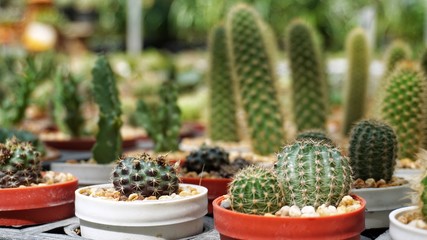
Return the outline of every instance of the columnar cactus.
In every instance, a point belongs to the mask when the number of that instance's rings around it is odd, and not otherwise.
[[[285,139],[284,126],[284,122],[277,90],[278,84],[275,74],[272,52],[268,47],[272,40],[268,38],[266,32],[266,25],[254,9],[244,4],[237,4],[229,13],[227,19],[226,32],[232,66],[234,82],[238,88],[239,101],[244,110],[252,147],[254,152],[261,155],[268,155],[277,151]]]
[[[310,129],[325,129],[328,108],[327,93],[327,82],[322,66],[319,47],[316,42],[313,30],[308,24],[300,20],[295,20],[287,27],[286,46],[288,53],[291,72],[294,114],[296,126],[298,131],[302,131]]]
[[[186,158],[185,165],[188,171],[194,171],[200,173],[203,171],[209,172],[210,171],[219,171],[221,168],[221,166],[229,164],[229,154],[223,149],[219,147],[203,145],[200,149],[192,151]]]
[[[137,157],[124,157],[118,161],[113,171],[112,181],[115,189],[123,194],[127,196],[134,193],[138,194],[144,197],[154,196],[159,197],[163,195],[169,195],[173,193],[177,193],[179,189],[179,180],[177,176],[175,167],[167,164],[165,158],[161,156],[154,158],[145,153]]]
[[[387,48],[386,52],[384,62],[385,60],[385,71],[384,78],[386,78],[395,70],[398,65],[398,63],[405,60],[409,60],[412,54],[412,51],[410,47],[407,43],[400,40],[396,40],[391,43],[391,45]]]
[[[377,181],[381,179],[386,181],[390,181],[393,175],[394,169],[396,162],[398,148],[397,147],[397,139],[392,127],[380,121],[370,120],[362,120],[355,125],[351,132],[350,138],[349,155],[352,168],[354,171],[354,177],[355,179],[359,178],[365,180],[369,178],[373,178]]]
[[[366,104],[366,95],[369,76],[370,54],[369,46],[366,34],[362,28],[357,28],[352,30],[347,39],[346,47],[348,62],[348,66],[347,77],[345,85],[345,99],[343,125],[343,134],[348,135],[353,125],[353,124],[360,120],[364,115]]]
[[[0,144],[0,188],[12,188],[22,186],[20,185],[28,186],[39,183],[42,180],[41,171],[40,153],[36,151],[30,143],[24,142],[18,142],[16,138],[8,139],[5,144]]]
[[[120,131],[122,125],[121,114],[121,106],[115,78],[111,68],[105,56],[102,56],[98,58],[92,71],[93,79],[93,92],[95,100],[99,107],[98,132],[96,136],[96,142],[92,150],[93,158],[99,163],[104,164],[112,162],[120,156],[122,149],[122,137]]]
[[[335,144],[329,136],[322,130],[312,129],[313,130],[308,130],[298,133],[296,140],[306,140],[321,141],[330,145],[335,146]]]
[[[236,94],[233,86],[231,66],[228,54],[228,48],[226,40],[226,32],[223,25],[217,25],[211,32],[209,40],[210,67],[208,76],[209,78],[210,100],[209,109],[209,137],[215,141],[229,141],[234,142],[239,141],[239,136],[236,112],[237,108],[236,103]]]
[[[341,154],[341,152],[336,148],[324,143],[307,140],[293,142],[292,145],[285,146],[277,156],[278,159],[275,165],[275,169],[277,173],[278,180],[282,187],[284,192],[284,204],[289,205],[296,205],[301,208],[309,205],[317,207],[323,204],[337,206],[344,195],[348,195],[352,182],[352,171],[349,160]]]
[[[274,213],[282,207],[283,192],[278,182],[274,171],[258,166],[250,166],[238,172],[229,186],[229,194],[231,202],[231,207],[233,211],[252,214],[263,215],[266,213]]]

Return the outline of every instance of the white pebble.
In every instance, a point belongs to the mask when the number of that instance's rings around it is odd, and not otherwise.
[[[315,212],[315,210],[313,206],[305,206],[301,209],[301,213],[304,214],[314,214]]]
[[[416,227],[417,223],[417,220],[413,220],[407,224],[409,226]]]
[[[304,213],[300,216],[303,217],[318,217],[321,215],[315,212],[312,213]]]
[[[348,206],[353,204],[354,200],[351,196],[347,195],[343,197],[339,205],[342,206]]]
[[[289,216],[292,217],[299,217],[301,216],[301,212],[299,207],[295,205],[294,205],[290,207],[289,212]]]
[[[290,207],[286,205],[287,206],[284,206],[274,214],[277,216],[289,216],[289,211]]]
[[[427,225],[425,221],[421,220],[416,220],[416,226],[417,228],[426,229],[427,227]]]
[[[339,206],[337,209],[337,213],[339,214],[343,214],[347,212],[346,209],[346,207],[344,206]]]
[[[164,196],[160,196],[159,199],[160,200],[167,200],[172,198],[173,197],[166,195],[162,195]]]
[[[331,205],[330,206],[329,204],[328,209],[331,215],[332,214],[333,216],[333,214],[337,214],[337,208],[335,206]]]
[[[321,216],[329,216],[331,214],[329,208],[324,204],[321,205],[317,208],[316,213],[317,213]]]
[[[224,199],[221,203],[221,207],[224,208],[228,209],[231,208],[231,203],[230,199],[226,198],[228,199]]]

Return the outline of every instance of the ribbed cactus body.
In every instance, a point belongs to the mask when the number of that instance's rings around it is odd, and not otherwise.
[[[226,31],[223,25],[218,25],[212,30],[209,41],[210,46],[209,47],[210,60],[209,79],[210,101],[209,106],[209,137],[215,141],[230,141],[234,142],[239,141],[239,136],[236,112],[237,111],[236,96],[233,83],[230,58],[228,54],[228,48],[226,40]]]
[[[423,51],[420,61],[420,67],[423,72],[423,74],[427,76],[427,48]]]
[[[343,125],[343,134],[348,135],[352,127],[356,122],[363,118],[365,112],[366,102],[367,88],[369,76],[370,56],[370,52],[367,37],[363,29],[361,28],[355,28],[349,35],[347,39],[346,48],[348,63],[347,79],[345,85],[345,99]]]
[[[297,141],[291,145],[285,146],[280,152],[275,167],[279,181],[284,191],[284,204],[289,205],[296,205],[301,208],[308,205],[316,207],[324,204],[337,206],[342,197],[348,194],[352,183],[352,170],[348,159],[342,155],[338,149],[327,144],[308,140]]]
[[[267,39],[265,23],[261,19],[259,15],[251,8],[243,4],[239,4],[232,9],[228,15],[227,26],[227,38],[232,64],[234,81],[237,86],[241,106],[244,110],[252,147],[254,152],[261,155],[268,155],[277,151],[285,140],[283,116],[277,92],[278,86],[272,57],[272,53],[268,48],[270,40]]]
[[[232,210],[244,213],[262,215],[266,213],[273,213],[280,209],[282,206],[283,193],[277,181],[274,171],[257,166],[251,166],[242,170],[235,175],[233,180],[229,186],[229,192]]]
[[[406,60],[409,60],[412,54],[412,51],[409,45],[405,42],[398,40],[394,40],[391,44],[387,49],[385,55],[385,71],[384,78],[387,78],[396,68],[399,62]]]
[[[326,129],[326,122],[328,106],[327,97],[327,84],[320,57],[319,47],[316,43],[313,30],[309,25],[299,20],[295,20],[287,27],[286,44],[291,71],[292,89],[292,94],[295,121],[298,131],[302,131],[310,129]]]
[[[420,201],[419,201],[421,213],[423,217],[424,221],[427,221],[427,174],[425,174],[422,179],[420,183],[420,188],[421,192],[420,193]]]
[[[220,171],[222,165],[229,165],[229,154],[223,149],[219,147],[203,146],[200,149],[192,151],[186,158],[185,165],[188,171],[194,171],[200,173],[203,171],[209,172],[210,171]]]
[[[394,169],[396,162],[398,148],[397,147],[397,139],[392,127],[380,121],[370,120],[364,120],[357,123],[351,131],[350,139],[349,156],[355,179],[359,178],[365,180],[369,178],[373,178],[377,181],[381,179],[386,181],[390,181],[393,175]]]
[[[335,146],[335,144],[332,140],[323,130],[318,130],[314,129],[312,130],[308,130],[298,133],[297,137],[296,138],[297,141],[306,140],[310,140],[318,142],[323,142],[328,144],[332,146]]]

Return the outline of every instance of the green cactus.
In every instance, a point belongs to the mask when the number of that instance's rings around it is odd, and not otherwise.
[[[343,134],[348,135],[354,123],[363,118],[365,112],[366,104],[367,86],[369,77],[370,55],[368,40],[366,34],[362,28],[356,28],[351,31],[347,39],[346,47],[348,63],[347,79],[345,85],[345,99],[343,125]]]
[[[379,121],[371,120],[362,120],[355,125],[351,131],[349,147],[349,156],[355,179],[361,178],[360,179],[365,180],[369,178],[373,178],[377,181],[381,179],[389,182],[392,178],[396,161],[398,148],[397,147],[397,138],[391,126]]]
[[[0,127],[0,143],[6,143],[7,139],[10,139],[14,137],[18,140],[16,141],[25,142],[30,142],[35,149],[35,150],[41,154],[41,156],[45,156],[47,152],[46,147],[42,141],[37,136],[30,132],[23,130],[22,130],[3,128]]]
[[[426,98],[427,90],[424,76],[410,63],[405,62],[398,67],[393,74],[390,75],[384,90],[384,94],[382,99],[381,114],[382,120],[391,125],[397,135],[399,152],[398,153],[398,159],[408,158],[415,161],[415,156],[425,142],[426,116]]]
[[[420,201],[419,201],[421,213],[424,221],[427,221],[427,172],[426,172],[423,177],[420,183]]]
[[[36,151],[30,143],[24,142],[18,142],[17,138],[7,139],[6,144],[0,144],[0,188],[14,188],[22,185],[27,186],[38,183],[42,180],[41,171],[40,153]]]
[[[320,55],[320,50],[316,40],[314,30],[306,23],[300,20],[294,20],[287,28],[286,42],[291,72],[294,115],[298,132],[310,129],[325,129],[328,108],[327,91],[328,86],[322,66]]]
[[[296,205],[301,208],[308,205],[314,206],[315,208],[323,204],[332,205],[337,206],[344,195],[348,195],[352,182],[352,170],[348,159],[342,155],[338,149],[322,142],[316,142],[309,140],[295,141],[292,145],[285,146],[277,156],[278,159],[275,165],[278,179],[284,191],[284,199],[283,203],[287,205]]]
[[[112,181],[115,189],[125,195],[128,196],[133,193],[139,194],[144,197],[154,196],[159,197],[163,195],[169,195],[173,193],[177,193],[179,189],[179,180],[177,176],[175,167],[167,165],[164,157],[160,156],[155,159],[145,153],[138,157],[125,157],[119,160],[113,171]]]
[[[111,68],[105,56],[102,56],[98,58],[92,71],[93,79],[93,90],[94,98],[99,108],[98,132],[96,136],[96,142],[92,150],[93,157],[95,161],[102,164],[106,164],[114,161],[120,156],[122,149],[122,139],[120,129],[122,125],[121,114],[121,106],[119,98],[119,95],[116,84],[116,80]]]
[[[258,166],[250,166],[238,172],[229,186],[229,194],[231,202],[231,207],[233,211],[251,214],[263,215],[266,213],[273,213],[279,210],[282,206],[283,192],[279,185],[275,173],[272,169],[268,169]]]
[[[278,84],[275,74],[275,66],[273,62],[273,50],[268,48],[274,40],[267,38],[273,36],[266,31],[266,25],[256,11],[252,8],[243,4],[239,4],[232,8],[228,15],[226,27],[227,43],[229,47],[230,59],[232,63],[233,77],[233,81],[236,85],[238,90],[239,101],[245,113],[246,122],[248,127],[252,147],[254,152],[261,155],[268,155],[277,151],[285,140],[284,126],[284,121],[277,90]]]
[[[308,130],[298,133],[297,138],[296,136],[296,141],[305,140],[321,141],[326,143],[332,146],[335,146],[335,144],[329,136],[322,130],[312,129],[313,130]]]
[[[215,141],[228,141],[235,142],[239,141],[238,125],[236,111],[237,109],[235,95],[235,91],[233,87],[231,65],[228,54],[228,48],[226,40],[226,32],[223,25],[217,25],[212,31],[209,40],[210,67],[209,76],[210,102],[209,123],[209,137]]]
[[[395,70],[398,65],[398,63],[404,60],[409,60],[412,54],[412,51],[410,47],[407,43],[400,40],[396,40],[391,43],[391,44],[386,50],[385,57],[384,62],[385,60],[385,70],[384,79],[388,78],[389,75]]]
[[[187,171],[194,171],[200,173],[203,171],[209,172],[210,171],[220,171],[222,165],[226,165],[230,163],[229,158],[229,153],[222,148],[213,146],[202,145],[200,149],[192,151],[186,158],[184,165],[187,169]]]
[[[427,48],[423,51],[420,61],[420,67],[423,72],[423,74],[427,76]]]

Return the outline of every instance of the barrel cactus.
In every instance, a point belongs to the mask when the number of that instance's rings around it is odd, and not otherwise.
[[[396,68],[401,61],[409,60],[412,54],[412,51],[410,47],[406,42],[400,40],[396,40],[391,43],[391,45],[386,49],[385,58],[384,56],[385,65],[386,69],[385,70],[384,78],[387,78],[389,74],[391,74]]]
[[[117,163],[113,171],[112,181],[115,189],[121,193],[127,196],[134,193],[145,197],[154,196],[159,197],[163,195],[169,195],[173,193],[177,193],[179,189],[179,185],[178,184],[179,180],[177,176],[175,167],[167,164],[165,158],[161,156],[154,158],[145,153],[135,157],[130,156],[121,158]]]
[[[321,141],[331,145],[334,146],[335,144],[332,140],[323,130],[311,129],[310,130],[306,130],[297,134],[296,140],[302,140],[307,139],[305,140]]]
[[[362,120],[355,125],[351,132],[350,139],[349,156],[351,161],[351,165],[354,172],[354,178],[359,178],[365,180],[369,178],[373,178],[377,181],[381,179],[389,182],[392,178],[397,156],[397,139],[392,127],[380,121],[370,120]]]
[[[203,145],[200,149],[192,151],[186,158],[185,165],[187,171],[194,171],[200,173],[203,171],[209,172],[210,171],[220,171],[222,165],[229,165],[229,154],[223,148],[212,146]]]
[[[349,193],[352,182],[352,171],[349,160],[336,148],[324,143],[308,140],[297,141],[290,145],[286,146],[279,152],[275,166],[279,183],[281,184],[284,194],[284,199],[283,203],[287,205],[296,205],[301,208],[310,205],[316,208],[323,204],[337,206],[342,198]]]
[[[424,75],[427,75],[427,48],[423,51],[420,61],[420,67],[423,72]]]

